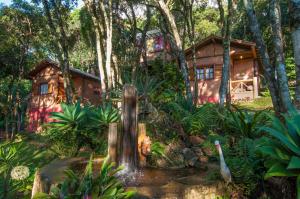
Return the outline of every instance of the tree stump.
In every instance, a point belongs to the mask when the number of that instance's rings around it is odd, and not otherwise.
[[[48,179],[49,178],[44,177],[41,172],[40,170],[37,170],[35,174],[35,176],[32,190],[32,194],[31,198],[32,198],[36,195],[34,194],[41,193],[49,193],[50,189],[50,183]]]
[[[118,143],[118,124],[116,123],[111,123],[109,124],[108,141],[108,152],[109,158],[111,162],[117,162],[117,153],[118,147],[117,149]]]
[[[146,166],[146,154],[143,154],[144,141],[145,141],[147,137],[146,132],[146,124],[144,123],[139,123],[138,126],[138,145],[139,161],[139,166],[142,167]]]

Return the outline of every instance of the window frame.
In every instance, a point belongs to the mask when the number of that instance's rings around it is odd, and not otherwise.
[[[43,82],[39,84],[39,95],[45,95],[49,94],[49,83],[47,82]],[[45,86],[43,85],[47,85],[47,92],[42,92],[42,86]]]
[[[215,64],[211,64],[213,65],[201,66],[197,66],[196,70],[196,74],[195,76],[197,81],[200,81],[211,80],[215,79]],[[201,73],[199,73],[199,79],[198,76],[198,70],[203,70],[203,78],[200,78]],[[212,71],[209,70],[212,69]],[[207,73],[208,74],[208,78],[207,75]],[[208,73],[207,72],[208,70]]]

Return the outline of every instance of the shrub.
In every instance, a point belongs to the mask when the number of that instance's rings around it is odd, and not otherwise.
[[[261,127],[268,124],[270,120],[268,116],[268,111],[265,110],[261,111],[252,112],[234,107],[234,110],[228,109],[222,113],[224,113],[223,119],[224,123],[223,124],[223,129],[228,132],[225,133],[231,134],[236,137],[242,137],[253,138],[257,137],[257,133]]]
[[[35,169],[49,162],[52,158],[45,155],[46,151],[39,149],[38,150],[29,145],[26,145],[22,142],[9,142],[0,144],[0,198],[13,198],[20,197],[20,195],[25,196],[30,194],[34,177]]]
[[[271,127],[262,127],[261,129],[269,134],[272,138],[266,137],[263,138],[259,145],[258,151],[265,157],[265,166],[269,169],[265,175],[265,179],[275,176],[284,177],[297,177],[297,198],[300,198],[300,134],[300,114],[296,110],[284,115],[283,116],[284,120],[283,122],[279,119],[273,116],[272,117],[272,123]]]
[[[65,172],[66,178],[63,182],[59,183],[56,187],[51,189],[51,193],[49,195],[40,193],[36,194],[35,199],[58,198],[70,198],[75,199],[90,198],[109,199],[113,198],[118,199],[123,199],[130,198],[136,193],[132,191],[125,191],[121,183],[115,175],[123,168],[121,167],[114,169],[114,164],[108,162],[108,156],[104,161],[101,167],[100,173],[96,174],[93,174],[93,156],[91,156],[90,160],[87,165],[85,171],[83,175],[77,175],[73,170],[68,170]]]
[[[57,151],[61,156],[76,156],[82,146],[89,146],[93,150],[99,152],[99,149],[103,149],[106,142],[105,138],[107,129],[109,123],[113,122],[117,122],[119,118],[118,110],[113,107],[111,103],[107,103],[97,108],[89,107],[82,107],[78,101],[75,105],[71,105],[61,104],[62,112],[53,112],[51,117],[54,121],[46,125],[48,127],[46,133],[50,139],[53,144],[53,149]]]

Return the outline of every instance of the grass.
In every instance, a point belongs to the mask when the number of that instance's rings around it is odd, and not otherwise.
[[[267,109],[273,109],[273,107],[271,97],[261,97],[259,98],[252,100],[254,101],[240,102],[236,103],[236,104],[238,107],[254,111],[257,111]]]

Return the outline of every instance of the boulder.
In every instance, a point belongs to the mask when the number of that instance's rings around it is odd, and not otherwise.
[[[189,141],[195,146],[203,144],[205,141],[204,139],[199,136],[192,135],[194,136],[189,136]]]

